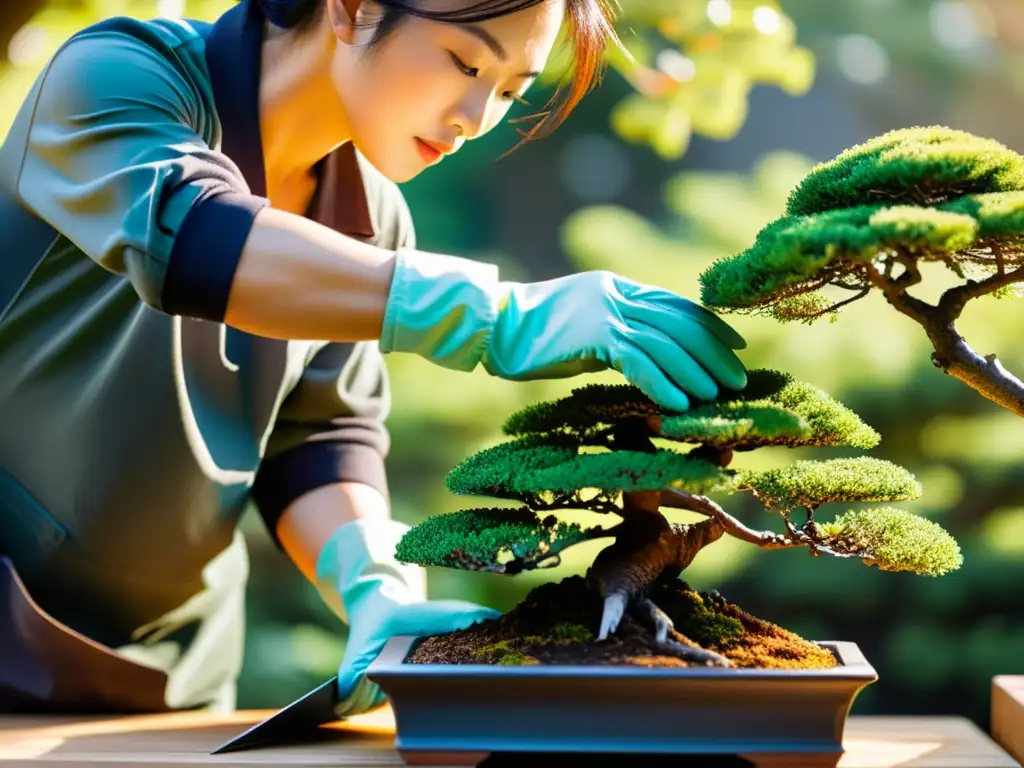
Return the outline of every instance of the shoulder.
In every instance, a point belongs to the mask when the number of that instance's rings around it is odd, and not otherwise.
[[[167,107],[180,106],[177,101],[194,102],[197,95],[204,96],[208,81],[205,65],[205,43],[202,33],[203,25],[189,21],[164,19],[144,21],[123,17],[114,17],[86,27],[72,35],[52,57],[43,75],[44,89],[55,99],[87,107],[108,96],[121,99],[151,95],[158,106]]]
[[[375,241],[376,246],[391,249],[416,247],[415,229],[412,215],[406,199],[399,186],[380,172],[360,153],[356,151],[358,161],[377,234]]]

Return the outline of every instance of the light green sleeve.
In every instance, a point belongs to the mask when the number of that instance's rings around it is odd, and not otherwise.
[[[165,312],[221,320],[240,252],[254,217],[268,201],[252,196],[237,166],[214,148],[219,144],[219,127],[199,39],[181,40],[160,26],[116,18],[80,32],[59,50],[38,80],[19,115],[3,152],[4,180],[12,194],[102,267],[128,279],[146,304]]]

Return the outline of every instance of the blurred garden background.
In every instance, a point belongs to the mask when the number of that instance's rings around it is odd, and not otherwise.
[[[1006,0],[622,0],[621,34],[642,68],[615,59],[603,83],[557,133],[498,159],[517,142],[514,125],[502,127],[405,187],[423,248],[501,263],[507,278],[542,279],[582,269],[606,268],[698,298],[698,275],[716,259],[746,249],[760,227],[782,212],[787,192],[811,166],[888,129],[938,123],[994,138],[1024,152],[1024,2]],[[872,295],[846,309],[836,322],[781,325],[765,318],[727,317],[748,340],[745,364],[785,370],[830,392],[860,413],[883,437],[873,454],[911,468],[924,485],[924,497],[905,506],[943,524],[963,545],[965,561],[960,571],[938,579],[880,572],[852,561],[810,557],[805,550],[768,553],[726,538],[704,551],[685,576],[698,589],[718,588],[729,600],[811,638],[856,641],[881,675],[854,705],[860,714],[962,714],[987,727],[990,677],[1024,670],[1024,424],[932,366],[929,346],[921,329]],[[410,523],[478,502],[449,495],[442,482],[447,471],[467,454],[501,440],[500,425],[508,414],[534,401],[561,396],[586,381],[622,381],[611,374],[560,382],[518,384],[437,369],[416,358],[391,358],[393,446],[389,460],[395,517]],[[342,652],[345,631],[269,538],[255,514],[245,520],[253,560],[246,659],[239,704],[244,707],[280,707],[334,673]],[[73,31],[108,15],[179,15],[212,21],[232,0],[17,0],[0,12],[0,130],[4,131],[48,55]],[[432,597],[463,597],[508,610],[537,583],[583,571],[605,540],[573,548],[559,568],[512,577],[433,569],[428,576]],[[959,328],[979,353],[997,353],[1011,372],[1024,373],[1024,300],[984,299],[970,304]],[[761,465],[842,452],[769,449],[756,452]],[[729,508],[756,528],[774,524],[760,509],[735,499]],[[519,115],[544,105],[551,82],[531,93]]]

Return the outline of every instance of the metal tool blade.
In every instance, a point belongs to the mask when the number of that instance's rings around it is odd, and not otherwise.
[[[219,754],[255,748],[301,741],[311,736],[320,726],[335,720],[334,707],[337,702],[337,676],[332,678],[274,714],[253,726],[238,736],[216,748],[211,754]]]

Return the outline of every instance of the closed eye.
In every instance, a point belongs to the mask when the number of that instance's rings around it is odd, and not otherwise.
[[[466,76],[475,78],[479,73],[479,69],[474,67],[470,67],[463,62],[455,53],[449,52],[450,55],[457,68],[459,68]]]
[[[462,73],[469,77],[476,78],[479,73],[479,68],[471,67],[466,64],[453,52],[449,51],[449,54],[453,62]],[[502,94],[502,98],[509,101],[516,101],[523,104],[528,104],[518,92],[512,91],[507,91]]]

